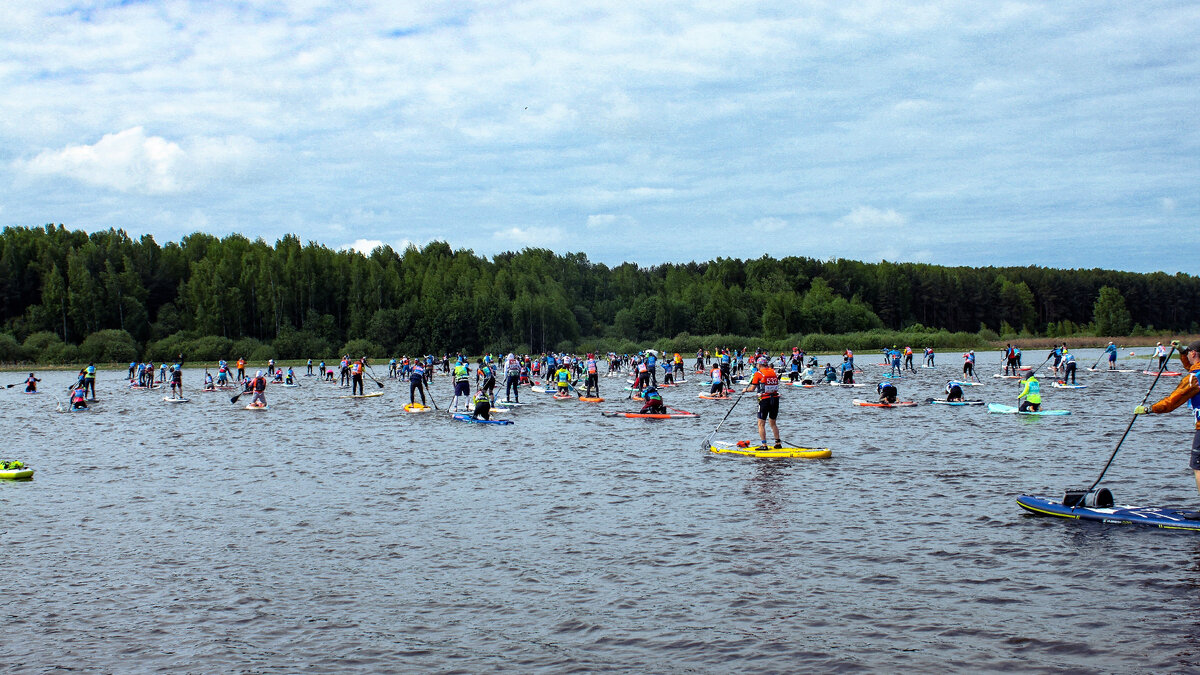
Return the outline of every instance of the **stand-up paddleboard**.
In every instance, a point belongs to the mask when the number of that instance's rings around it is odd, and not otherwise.
[[[1161,376],[1167,377],[1176,376],[1181,376],[1181,372],[1169,371],[1162,371]],[[1141,372],[1148,375],[1161,375],[1158,371],[1144,370]]]
[[[1080,389],[1088,387],[1086,384],[1068,384],[1064,382],[1055,381],[1051,386],[1055,388],[1066,389]]]
[[[726,400],[732,397],[728,395],[714,395],[702,393],[698,394],[698,398],[708,400]]]
[[[1002,379],[1022,379],[1023,376],[1019,375],[1013,375],[993,374],[993,378]]]
[[[813,384],[805,384],[798,382],[793,382],[786,385],[789,386],[799,388],[813,388],[817,385]]]
[[[1159,507],[1140,507],[1116,505],[1106,507],[1066,506],[1060,501],[1037,496],[1021,495],[1016,500],[1021,507],[1035,514],[1099,522],[1111,524],[1151,526],[1161,528],[1200,531],[1200,512],[1183,508]]]
[[[890,374],[891,373],[882,375],[883,378],[899,379],[905,377],[902,375],[898,375]]]
[[[595,403],[604,402],[604,398],[598,396],[594,397],[582,396],[577,399],[581,402],[591,403]]]
[[[1053,416],[1069,415],[1071,411],[1063,410],[1058,410],[1020,411],[1017,407],[989,402],[988,407],[989,413]]]
[[[43,392],[35,391],[24,391],[23,394],[30,395],[35,395],[40,394]]]
[[[404,412],[413,413],[417,413],[428,412],[434,409],[429,406],[423,405],[419,403],[410,403],[403,406]]]
[[[287,388],[298,388],[301,386],[298,384],[288,384],[285,383],[276,385],[282,387]]]
[[[375,392],[371,393],[354,395],[345,395],[339,396],[336,398],[343,399],[362,399],[378,397],[383,396],[384,392]]]
[[[928,402],[931,404],[936,404],[954,406],[976,406],[983,405],[985,402],[981,400],[973,400],[951,401],[940,399],[932,399]]]
[[[633,418],[656,419],[665,419],[696,418],[700,416],[698,414],[682,411],[658,414],[654,413],[643,413],[606,411],[601,414],[606,417],[620,417]]]
[[[868,386],[864,383],[845,383],[834,381],[827,383],[831,386],[840,387],[863,387]]]
[[[247,410],[267,410],[269,406],[265,405],[257,405],[252,403],[244,407]]]
[[[573,400],[577,398],[576,396],[569,394],[555,394],[551,397],[557,400],[563,401],[568,400]]]
[[[483,424],[504,425],[513,424],[512,420],[491,420],[477,419],[468,414],[462,413],[452,415],[452,418],[457,421],[470,423]]]
[[[833,454],[829,448],[799,448],[795,447],[779,448],[768,447],[763,450],[757,440],[747,442],[713,441],[710,446],[710,452],[717,455],[738,456],[765,459],[811,459],[828,458]]]
[[[917,403],[913,401],[898,401],[894,403],[886,403],[875,401],[868,401],[859,399],[855,399],[851,402],[856,406],[869,407],[891,408],[902,407],[913,407],[917,405]]]
[[[953,385],[964,386],[982,386],[983,384],[982,382],[960,381],[952,381],[949,383]]]
[[[181,397],[164,397],[164,402],[173,403],[183,403],[190,402],[190,399]]]
[[[547,389],[545,386],[536,385],[531,387],[531,391],[535,393],[553,393],[557,389]]]

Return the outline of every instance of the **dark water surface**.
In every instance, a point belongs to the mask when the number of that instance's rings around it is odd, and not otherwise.
[[[1027,516],[1013,501],[1021,492],[1054,496],[1095,479],[1153,378],[1144,375],[1080,371],[1086,390],[1045,389],[1045,407],[1070,409],[1069,417],[1033,418],[942,406],[884,410],[851,406],[871,389],[788,389],[780,420],[785,440],[833,448],[833,459],[776,462],[710,457],[698,447],[730,404],[697,400],[696,384],[663,391],[668,404],[702,413],[699,420],[604,419],[598,411],[635,407],[617,397],[618,379],[603,380],[606,404],[562,402],[526,392],[510,426],[466,425],[437,414],[404,415],[407,390],[388,382],[384,397],[357,401],[336,398],[343,390],[305,378],[301,389],[269,388],[270,411],[252,412],[230,404],[228,393],[194,394],[189,405],[165,405],[161,392],[129,391],[118,372],[102,372],[94,412],[57,415],[53,395],[24,396],[18,386],[0,394],[9,445],[1,454],[23,459],[38,470],[32,483],[0,483],[0,671],[41,673],[56,669],[108,672],[626,671],[645,672],[933,671],[968,670],[1188,671],[1200,667],[1200,535]],[[1192,422],[1184,412],[1138,420],[1106,480],[1120,504],[1200,505],[1187,464]],[[942,366],[899,381],[901,397],[925,400],[958,371],[958,355],[944,353]],[[1018,384],[988,377],[997,355],[982,354],[985,386],[968,389],[968,397],[1014,404]],[[754,406],[748,398],[736,408],[718,438],[751,438]],[[878,357],[861,355],[865,382],[876,383]],[[45,392],[67,385],[70,373],[45,373]],[[442,377],[433,390],[444,407],[450,385]],[[1177,384],[1172,377],[1159,383],[1154,400]],[[1099,353],[1083,349],[1081,369]]]

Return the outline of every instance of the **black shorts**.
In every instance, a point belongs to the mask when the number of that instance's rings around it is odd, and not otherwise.
[[[1200,470],[1200,428],[1195,433],[1193,440],[1189,467],[1193,470]]]
[[[779,408],[779,396],[773,396],[768,398],[759,399],[759,409],[756,417],[761,420],[777,419]]]

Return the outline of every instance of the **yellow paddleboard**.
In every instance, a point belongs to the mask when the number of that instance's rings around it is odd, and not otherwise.
[[[769,447],[765,450],[756,445],[748,447],[738,447],[734,442],[714,441],[710,447],[710,451],[714,454],[723,455],[733,455],[760,458],[778,459],[789,458],[817,459],[831,457],[832,451],[828,448],[773,448]]]

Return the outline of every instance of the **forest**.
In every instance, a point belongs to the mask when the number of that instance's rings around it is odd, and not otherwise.
[[[586,255],[531,248],[488,257],[438,241],[400,251],[383,246],[366,255],[286,236],[273,244],[236,234],[221,238],[200,232],[161,245],[147,234],[135,239],[122,230],[86,232],[49,224],[43,227],[6,227],[0,237],[0,362],[126,362],[138,358],[160,359],[186,352],[190,358],[330,358],[349,351],[378,357],[450,352],[593,350],[626,352],[650,345],[679,351],[755,342],[772,349],[798,344],[811,351],[874,347],[895,338],[938,347],[963,347],[1006,336],[1129,335],[1153,331],[1200,332],[1200,278],[1193,275],[1036,267],[960,267],[797,257],[713,260],[642,267],[628,262],[613,267],[589,261]]]

